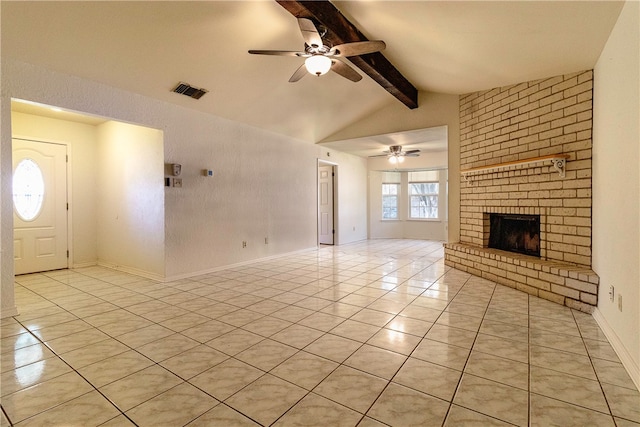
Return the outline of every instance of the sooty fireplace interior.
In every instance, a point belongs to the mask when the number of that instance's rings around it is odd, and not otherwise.
[[[491,213],[490,219],[489,247],[492,248],[535,256],[540,256],[540,215],[495,214]]]

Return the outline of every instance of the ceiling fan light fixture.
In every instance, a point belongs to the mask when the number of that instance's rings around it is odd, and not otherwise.
[[[403,155],[395,154],[391,154],[388,159],[391,164],[403,163],[404,161],[405,160]]]
[[[331,68],[332,62],[330,58],[321,54],[317,54],[309,57],[305,60],[305,67],[309,73],[318,76],[326,74]]]

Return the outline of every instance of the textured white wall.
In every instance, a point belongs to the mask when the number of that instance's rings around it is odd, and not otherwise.
[[[154,129],[117,122],[111,121],[97,126],[97,182],[94,190],[97,194],[97,255],[98,263],[151,277],[164,278],[164,187],[163,180],[164,168],[163,137],[162,132]]]
[[[193,272],[203,272],[217,267],[313,247],[317,245],[317,200],[316,177],[318,150],[315,146],[278,135],[186,110],[179,111],[174,120],[184,126],[184,134],[174,136],[169,128],[165,130],[165,163],[181,163],[183,188],[166,188],[166,261],[167,277],[178,277]],[[211,179],[202,175],[202,169],[213,169],[214,175]],[[179,143],[169,144],[170,139],[177,139]],[[246,248],[241,247],[244,240],[248,243]],[[270,243],[265,244],[265,236]]]
[[[164,136],[164,163],[182,163],[183,188],[164,188],[164,273],[167,278],[186,276],[246,261],[314,247],[317,243],[317,159],[321,158],[338,164],[338,244],[366,239],[366,160],[216,117],[119,90],[104,85],[3,58],[2,65],[2,134],[0,155],[2,192],[1,196],[2,304],[9,312],[13,307],[13,274],[12,225],[10,189],[11,166],[10,97],[19,98],[161,130]],[[214,178],[205,178],[200,172],[206,168],[215,170]],[[247,248],[242,249],[242,240],[248,241]],[[269,244],[264,244],[264,237],[269,237]]]
[[[600,321],[625,365],[634,377],[636,384],[640,387],[640,265],[640,147],[640,18],[640,3],[627,1],[594,70],[593,179],[593,269],[600,277],[598,308],[595,316]],[[610,285],[615,287],[616,301],[610,302],[608,294]],[[623,310],[619,311],[617,305],[618,294],[623,296]]]
[[[1,84],[3,95],[0,101],[0,223],[0,318],[12,316],[18,313],[15,305],[14,288],[13,232],[12,185],[12,162],[11,123],[10,99],[4,96],[4,84]]]
[[[71,194],[70,193],[71,232],[73,239],[70,243],[71,259],[74,265],[94,265],[97,259],[96,246],[96,197],[100,194],[95,191],[96,181],[96,128],[92,125],[84,124],[14,112],[11,116],[13,136],[40,141],[63,143],[67,145],[67,150],[70,160],[70,169],[69,173]]]

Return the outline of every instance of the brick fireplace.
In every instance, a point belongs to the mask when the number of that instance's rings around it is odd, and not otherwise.
[[[460,242],[445,244],[445,263],[449,265],[547,299],[590,313],[597,304],[598,277],[591,269],[591,161],[592,97],[593,77],[592,70],[464,95],[460,99],[461,167],[461,225]],[[539,255],[510,252],[490,247],[491,214],[511,216],[534,216],[539,218]]]

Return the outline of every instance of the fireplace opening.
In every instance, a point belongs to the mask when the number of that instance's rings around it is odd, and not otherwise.
[[[540,257],[540,215],[495,214],[490,214],[489,247],[491,248]]]

